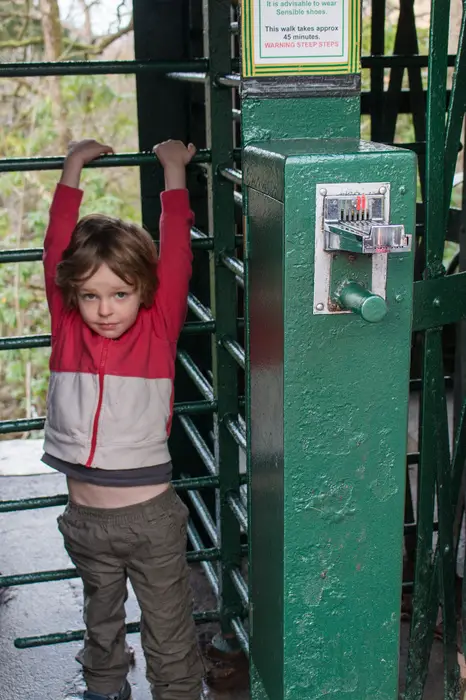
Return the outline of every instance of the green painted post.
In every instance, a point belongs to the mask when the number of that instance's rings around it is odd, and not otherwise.
[[[395,700],[398,696],[398,666],[413,270],[410,236],[415,229],[416,156],[405,150],[359,141],[358,35],[358,9],[349,1],[339,0],[334,4],[350,21],[335,32],[328,27],[338,26],[331,9],[313,17],[305,11],[323,7],[324,3],[300,2],[305,19],[272,14],[277,3],[243,1],[243,177],[246,212],[247,350],[250,525],[250,612],[251,692],[253,700],[312,700],[333,695],[342,700]],[[317,31],[326,25],[329,42],[343,42],[348,61],[343,68],[315,54],[299,55],[296,36]],[[272,32],[279,56],[273,65],[265,60]]]

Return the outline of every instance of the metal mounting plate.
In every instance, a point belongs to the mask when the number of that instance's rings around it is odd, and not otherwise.
[[[378,183],[321,183],[316,185],[315,253],[314,258],[314,284],[313,313],[317,315],[322,314],[346,314],[352,312],[341,310],[334,310],[330,297],[332,254],[325,251],[324,216],[324,197],[329,196],[383,194],[385,198],[384,207],[384,222],[389,224],[390,210],[390,184],[386,182]],[[387,261],[387,254],[373,254],[372,259],[372,276],[371,291],[385,299],[386,295]]]

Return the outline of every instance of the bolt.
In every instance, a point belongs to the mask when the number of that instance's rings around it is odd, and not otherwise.
[[[318,303],[316,306],[316,310],[319,311],[323,311],[324,309],[324,304],[322,303]]]
[[[399,190],[399,194],[402,195],[406,194],[406,190],[407,191],[405,186],[403,185],[404,186],[400,186]]]
[[[395,297],[395,301],[398,303],[400,303],[403,299],[403,295],[401,294],[397,294]]]
[[[441,303],[441,301],[437,296],[435,299],[434,297],[433,303],[432,301],[434,307],[440,307]]]
[[[320,194],[321,196],[325,196],[327,193],[327,189],[323,188],[320,189]]]
[[[386,192],[387,191],[385,186],[383,186],[379,188],[379,193],[381,194],[385,194]]]

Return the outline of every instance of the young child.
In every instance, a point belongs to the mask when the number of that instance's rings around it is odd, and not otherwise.
[[[191,273],[190,229],[193,221],[186,184],[185,169],[195,152],[194,146],[171,140],[154,147],[165,174],[165,191],[161,194],[160,257],[150,236],[141,227],[104,215],[90,215],[78,221],[82,192],[79,187],[82,166],[101,155],[111,153],[112,149],[91,139],[71,144],[50,210],[50,219],[44,246],[45,281],[52,326],[52,347],[43,461],[68,476],[69,503],[58,521],[67,551],[83,581],[86,634],[83,650],[77,656],[84,670],[86,700],[128,700],[132,694],[127,678],[130,656],[125,640],[125,604],[129,577],[141,609],[141,636],[153,698],[160,700],[200,700],[202,669],[192,617],[192,599],[185,556],[188,511],[170,484],[171,465],[167,442],[172,418],[174,369],[177,340],[186,316],[188,285]]]

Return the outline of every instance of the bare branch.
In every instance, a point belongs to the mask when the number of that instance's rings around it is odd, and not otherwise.
[[[75,51],[82,52],[94,56],[98,56],[107,48],[118,39],[132,31],[134,27],[132,17],[127,26],[118,31],[103,38],[94,44],[86,44],[72,40],[64,36],[63,41],[64,46]],[[37,37],[30,37],[19,40],[0,41],[0,49],[14,49],[36,45],[37,46],[44,45],[44,38],[39,36]]]
[[[107,36],[103,38],[98,42],[94,46],[91,52],[96,54],[100,54],[114,42],[123,36],[133,31],[134,27],[133,17],[132,15],[129,23],[123,28],[114,33]]]

